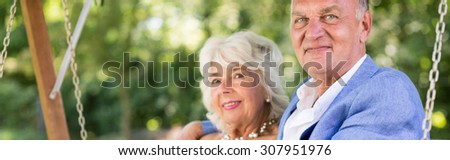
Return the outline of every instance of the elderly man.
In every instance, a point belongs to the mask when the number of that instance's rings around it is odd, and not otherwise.
[[[292,6],[290,30],[292,45],[299,63],[311,78],[307,79],[298,87],[280,121],[278,139],[292,140],[305,139],[420,139],[423,133],[421,129],[424,112],[420,98],[416,89],[408,77],[400,71],[389,68],[379,68],[366,53],[365,43],[369,36],[372,26],[372,16],[368,8],[368,0],[292,0]],[[203,134],[214,130],[208,122],[199,125],[200,122],[193,122],[186,127],[181,138],[194,138],[198,134],[197,130],[201,130]]]

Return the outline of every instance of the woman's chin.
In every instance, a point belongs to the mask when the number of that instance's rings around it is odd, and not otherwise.
[[[238,118],[237,116],[231,117],[230,115],[230,118],[223,118],[223,121],[229,126],[230,124],[235,125],[237,125],[243,122],[243,121],[242,119],[238,119]]]

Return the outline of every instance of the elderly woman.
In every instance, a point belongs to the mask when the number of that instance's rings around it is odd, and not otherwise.
[[[257,139],[275,139],[278,131],[278,122],[284,110],[288,103],[288,99],[281,85],[279,74],[279,67],[282,61],[282,56],[277,46],[270,40],[251,32],[238,32],[226,38],[210,38],[205,44],[200,53],[200,66],[204,80],[200,85],[203,96],[203,101],[204,105],[208,111],[207,117],[215,126],[220,131],[204,135],[201,139],[221,139],[225,140],[234,139],[240,140]]]

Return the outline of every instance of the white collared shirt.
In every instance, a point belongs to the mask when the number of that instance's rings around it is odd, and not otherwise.
[[[302,133],[312,125],[316,123],[327,109],[332,102],[340,92],[344,86],[339,83],[339,81],[343,82],[346,84],[358,69],[366,58],[368,55],[364,55],[354,66],[337,81],[332,84],[332,86],[325,91],[322,96],[318,97],[317,87],[310,87],[306,85],[303,85],[298,88],[296,92],[300,102],[297,103],[297,108],[288,119],[283,129],[284,133],[283,140],[299,140]],[[309,79],[309,83],[316,81],[313,78]]]

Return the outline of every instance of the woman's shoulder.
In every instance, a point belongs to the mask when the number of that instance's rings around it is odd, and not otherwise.
[[[217,132],[216,133],[212,133],[205,135],[204,136],[199,139],[201,140],[220,140],[222,138],[222,134]]]

